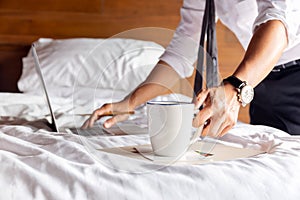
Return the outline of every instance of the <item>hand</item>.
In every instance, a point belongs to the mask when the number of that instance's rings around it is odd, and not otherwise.
[[[103,125],[105,128],[109,128],[118,122],[128,119],[129,115],[134,112],[134,107],[130,106],[127,100],[124,100],[119,102],[113,103],[105,104],[101,107],[95,110],[89,118],[84,123],[81,128],[85,129],[86,128],[90,128],[94,126],[95,121],[99,120],[101,117],[109,115],[114,116],[109,119],[105,121]],[[113,113],[127,113],[125,114],[116,114],[116,115]]]
[[[228,83],[218,87],[207,89],[202,90],[197,96],[194,100],[195,105],[198,109],[201,105],[204,107],[196,116],[193,121],[193,126],[198,127],[204,124],[204,128],[202,132],[202,136],[206,136],[215,137],[223,136],[225,134],[236,124],[240,107],[240,103],[237,98],[237,91],[233,86]]]

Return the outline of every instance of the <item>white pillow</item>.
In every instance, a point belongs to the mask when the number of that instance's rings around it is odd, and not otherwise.
[[[69,88],[72,90],[78,88],[106,89],[119,90],[128,92],[132,91],[135,87],[145,79],[158,61],[159,57],[164,51],[163,47],[153,42],[129,39],[122,39],[118,38],[112,39],[70,39],[58,40],[41,38],[35,43],[44,78],[49,90],[59,90],[59,88]],[[27,56],[23,60],[23,69],[21,77],[18,83],[19,91],[28,92],[37,91],[40,87],[39,80],[34,66],[34,62],[30,51]]]

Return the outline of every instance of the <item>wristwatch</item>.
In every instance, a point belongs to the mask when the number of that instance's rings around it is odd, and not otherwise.
[[[244,107],[252,101],[254,97],[254,90],[252,86],[247,84],[247,82],[245,81],[243,81],[236,77],[232,75],[227,78],[223,80],[223,84],[225,82],[231,83],[230,84],[235,87],[238,93],[238,100],[241,104]]]

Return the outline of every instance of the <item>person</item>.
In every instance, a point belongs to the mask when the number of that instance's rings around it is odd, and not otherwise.
[[[278,128],[291,134],[300,134],[300,24],[300,1],[296,0],[233,0],[229,1],[215,0],[217,15],[223,24],[233,31],[246,51],[244,57],[231,76],[223,81],[219,86],[202,90],[196,97],[194,101],[196,107],[205,106],[194,119],[193,124],[196,127],[206,124],[201,135],[221,136],[227,133],[237,122],[238,114],[241,104],[250,103],[250,123],[266,125]],[[138,106],[159,95],[164,95],[170,93],[168,89],[174,82],[174,77],[183,78],[191,76],[194,70],[193,65],[197,58],[197,53],[205,4],[205,0],[184,0],[181,10],[181,20],[175,32],[172,40],[161,57],[159,61],[145,81],[123,100],[118,102],[106,104],[94,111],[88,120],[83,124],[83,128],[91,127],[103,114],[109,112],[132,111]],[[127,119],[128,115],[124,114],[115,116],[105,121],[104,126],[108,128],[117,122]],[[247,86],[248,90],[242,94],[243,88]],[[250,88],[255,88],[254,98]]]

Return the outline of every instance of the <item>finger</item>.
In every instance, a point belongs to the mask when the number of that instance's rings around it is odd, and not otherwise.
[[[226,126],[220,134],[219,136],[221,137],[225,135],[233,126],[229,125],[227,126]]]
[[[99,118],[99,116],[101,112],[101,110],[97,110],[93,112],[93,113],[90,117],[88,121],[88,126],[89,128],[93,127],[93,126],[96,120],[97,121]]]
[[[83,128],[89,128],[93,127],[93,126],[95,122],[96,121],[105,113],[111,112],[111,104],[106,104],[104,105],[100,108],[94,111],[90,117],[86,120],[82,127]]]
[[[93,113],[84,123],[81,128],[84,129],[93,127],[94,124],[96,120],[97,120],[101,117],[97,116],[99,115],[95,116],[93,115],[97,115]]]
[[[89,118],[88,118],[81,127],[81,129],[85,129],[88,128],[89,120]]]
[[[238,115],[239,109],[238,105],[235,109],[235,107],[233,107],[225,112],[225,119],[221,126],[220,127],[217,132],[218,132],[218,136],[220,136],[220,137],[224,135],[233,127],[234,127],[237,122]]]
[[[201,136],[203,137],[207,136],[211,126],[210,124],[210,120],[208,120],[208,123],[204,125],[204,126],[202,130]]]
[[[197,96],[193,101],[195,103],[195,107],[198,108],[203,104],[208,96],[209,92],[207,89],[203,89]]]
[[[95,121],[99,120],[102,117],[106,115],[104,114],[109,114],[113,112],[112,109],[113,111],[112,105],[114,104],[104,104],[102,107],[94,111],[91,117],[90,118],[89,127],[92,127],[94,125]]]
[[[220,130],[223,130],[223,128],[225,125],[226,120],[224,116],[220,116],[213,114],[215,115],[211,117],[210,121],[209,128],[208,128],[204,131],[206,131],[206,136],[211,136],[209,137],[217,138],[219,136]]]
[[[212,113],[211,106],[206,106],[208,107],[205,107],[200,111],[199,112],[196,116],[193,121],[193,125],[194,127],[198,127],[202,125],[207,121],[209,120],[209,119],[212,115]]]
[[[218,131],[219,136],[221,137],[227,133],[236,123],[233,118],[228,118],[226,122],[224,122],[224,123],[220,128]]]
[[[211,131],[208,135],[212,137],[217,138],[222,136],[222,134],[224,134],[229,130],[231,126],[229,122],[227,121],[226,121],[220,125],[218,125],[217,129],[211,130]]]
[[[207,125],[204,126],[201,136],[203,137],[208,136],[215,138],[217,138],[219,135],[217,131],[215,131],[214,127],[217,126],[218,126],[218,125],[212,122],[211,121],[210,119],[207,124]]]
[[[118,122],[126,120],[129,118],[129,114],[125,114],[121,115],[117,115],[105,121],[103,125],[105,128],[109,128]]]
[[[222,136],[228,132],[235,124],[234,120],[230,117],[228,117],[222,116],[224,117],[219,118],[216,120],[212,120],[211,127],[212,128],[208,131],[207,135],[212,137],[217,138]]]

